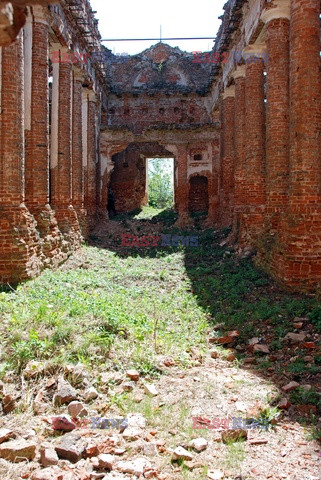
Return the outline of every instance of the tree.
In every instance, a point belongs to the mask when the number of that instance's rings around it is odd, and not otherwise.
[[[171,208],[173,205],[173,163],[172,159],[155,158],[148,161],[148,191],[149,205],[156,208]]]

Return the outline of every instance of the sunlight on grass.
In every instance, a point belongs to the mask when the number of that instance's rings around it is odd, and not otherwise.
[[[56,362],[87,360],[93,365],[106,363],[111,355],[117,358],[118,368],[125,368],[126,364],[141,367],[147,373],[152,373],[156,362],[156,353],[169,354],[184,364],[184,353],[190,343],[204,343],[204,334],[208,326],[206,315],[189,290],[189,283],[180,281],[184,271],[184,255],[178,251],[160,259],[138,258],[121,259],[113,253],[86,246],[83,251],[92,268],[88,269],[79,268],[67,271],[46,271],[38,278],[20,286],[16,291],[0,294],[0,313],[3,319],[1,327],[2,340],[5,350],[10,356],[9,362],[2,366],[2,372],[9,368],[21,370],[30,359],[52,359]],[[167,285],[163,280],[165,270],[171,276]]]
[[[310,315],[311,321],[320,329],[320,304],[312,298],[271,290],[272,281],[250,261],[227,254],[227,248],[218,246],[225,233],[193,229],[201,238],[197,247],[182,247],[159,248],[152,252],[140,250],[127,252],[123,255],[101,248],[86,246],[78,254],[76,266],[63,267],[57,271],[46,270],[40,277],[21,285],[15,290],[0,293],[1,336],[0,377],[8,370],[19,373],[30,360],[47,360],[60,365],[67,362],[81,362],[92,368],[109,367],[123,371],[129,367],[135,367],[144,375],[159,375],[159,357],[170,356],[182,367],[190,366],[191,358],[188,352],[191,345],[200,347],[203,352],[207,349],[206,336],[212,324],[223,322],[225,329],[240,329],[239,343],[246,342],[252,336],[258,336],[266,319],[272,327],[271,350],[281,349],[283,338],[291,327],[291,320],[297,316]],[[133,217],[143,222],[151,218],[160,218],[168,231],[176,214],[171,210],[159,210],[145,207],[138,213],[123,215],[124,222]],[[304,366],[301,359],[304,353],[287,368],[300,374]],[[317,357],[311,374],[320,371],[321,358]]]

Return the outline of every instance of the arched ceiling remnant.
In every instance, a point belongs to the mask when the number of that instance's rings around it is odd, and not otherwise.
[[[193,62],[194,57],[192,53],[183,52],[177,46],[175,48],[163,43],[158,43],[148,49],[137,55],[120,58],[113,55],[108,55],[107,66],[107,81],[109,85],[111,93],[119,94],[126,93],[155,93],[159,92],[166,93],[191,93],[206,94],[209,90],[213,65],[209,63],[202,64]]]

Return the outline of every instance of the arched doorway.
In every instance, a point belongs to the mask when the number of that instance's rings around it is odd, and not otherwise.
[[[174,158],[174,155],[159,144],[155,142],[148,143],[143,141],[142,143],[131,143],[126,149],[119,153],[113,155],[112,159],[114,166],[109,183],[109,187],[113,192],[115,200],[116,212],[127,212],[135,210],[148,203],[148,159],[153,158]]]

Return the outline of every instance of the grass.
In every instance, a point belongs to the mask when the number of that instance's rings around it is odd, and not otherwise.
[[[281,414],[281,411],[276,407],[272,407],[268,405],[260,410],[260,414],[258,419],[261,425],[267,430],[274,424],[276,423]]]
[[[184,251],[177,249],[160,258],[121,258],[113,252],[90,247],[83,247],[84,264],[78,268],[53,272],[48,270],[36,279],[19,286],[16,291],[0,293],[0,313],[2,320],[0,328],[2,348],[0,360],[0,368],[3,375],[8,369],[19,373],[30,360],[49,360],[57,364],[80,361],[93,368],[112,363],[115,369],[123,370],[127,366],[137,367],[143,375],[156,375],[160,372],[157,363],[157,354],[171,355],[175,360],[183,365],[189,365],[190,355],[186,352],[191,344],[205,345],[208,316],[198,304],[191,291],[190,283],[184,269]],[[164,281],[165,272],[169,281]]]
[[[242,462],[243,462],[246,457],[246,453],[245,449],[244,442],[238,441],[240,442],[234,442],[227,445],[227,450],[224,461],[225,465],[226,468],[236,470],[240,470]]]
[[[60,365],[67,362],[80,362],[93,369],[113,368],[122,371],[128,367],[135,367],[144,375],[153,377],[160,374],[159,356],[170,356],[184,368],[191,364],[189,346],[194,345],[206,350],[206,336],[212,325],[223,322],[223,330],[240,329],[239,344],[245,343],[253,336],[260,336],[268,324],[270,331],[269,337],[271,351],[283,348],[283,338],[292,328],[292,320],[298,316],[309,316],[317,330],[320,326],[320,305],[315,298],[286,293],[276,287],[270,279],[248,259],[235,258],[227,248],[218,245],[228,232],[202,231],[194,228],[192,233],[200,236],[199,247],[131,248],[125,251],[87,246],[83,248],[78,266],[43,272],[40,277],[21,285],[17,289],[0,293],[1,339],[0,364],[0,377],[10,370],[19,374],[30,360],[49,361]],[[160,211],[147,207],[142,210],[117,216],[113,220],[125,223],[129,220],[139,222],[142,232],[146,223],[163,222],[165,232],[177,233],[173,225],[177,215],[171,210]],[[294,373],[300,373],[308,368],[315,373],[321,370],[320,362],[309,368],[297,360],[288,367]],[[266,360],[261,367],[266,368],[270,365]]]
[[[310,416],[310,422],[309,429],[306,430],[306,436],[307,440],[312,441],[317,441],[321,443],[321,428],[317,426],[317,420],[315,416],[311,411]],[[304,418],[302,423],[307,423]]]
[[[312,387],[309,391],[301,387],[299,387],[299,388],[291,392],[290,396],[292,404],[297,404],[314,405],[318,407],[321,407],[321,395],[313,388]]]

